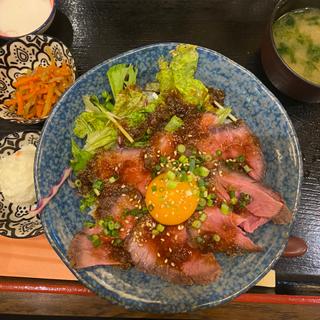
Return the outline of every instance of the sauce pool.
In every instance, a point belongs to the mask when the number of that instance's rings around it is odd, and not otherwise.
[[[34,31],[37,29],[46,21],[50,14],[52,9],[52,0],[0,0],[0,35],[9,37],[25,35]]]
[[[304,78],[316,84],[320,85],[320,9],[314,8],[306,8],[300,10],[288,12],[275,21],[272,27],[275,45],[279,54],[284,61],[291,69]]]

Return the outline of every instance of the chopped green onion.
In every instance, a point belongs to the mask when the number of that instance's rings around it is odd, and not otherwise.
[[[227,205],[224,201],[221,205],[220,209],[221,211],[224,215],[228,215],[230,213],[230,209],[228,205]]]
[[[237,161],[240,162],[244,162],[245,161],[245,157],[242,155],[241,155],[237,157]]]
[[[85,221],[84,223],[84,227],[89,228],[91,228],[95,226],[95,224],[93,222],[89,221]]]
[[[120,223],[116,221],[114,224],[114,229],[116,229],[116,230],[121,228],[121,224]]]
[[[211,207],[212,205],[213,207],[213,200],[212,199],[208,199],[207,202],[207,206]]]
[[[213,234],[212,237],[213,241],[218,242],[222,239],[221,238],[218,234]]]
[[[76,179],[74,183],[74,185],[78,188],[80,188],[82,184],[80,180],[81,179]]]
[[[157,236],[159,233],[159,231],[155,229],[152,230],[152,235]]]
[[[94,188],[93,190],[97,197],[98,196],[100,195],[100,191],[98,189]]]
[[[96,190],[101,191],[103,187],[104,182],[101,180],[95,180],[93,184],[92,183],[92,188],[94,189],[98,189]]]
[[[118,234],[119,236],[118,230],[109,230],[109,235],[112,237],[118,237]]]
[[[195,238],[197,239],[196,240],[198,244],[204,243],[204,239],[200,236],[199,236]]]
[[[222,155],[222,151],[219,149],[217,149],[216,152],[216,156],[221,156]]]
[[[191,159],[190,157],[189,164],[189,171],[192,172],[194,171],[195,167],[196,164],[195,159]]]
[[[182,154],[186,151],[186,147],[182,144],[179,144],[177,147],[177,151]]]
[[[177,182],[175,181],[169,180],[167,183],[167,188],[170,189],[175,189],[177,186]]]
[[[158,224],[156,227],[156,230],[161,233],[162,232],[166,229],[165,228],[162,224]]]
[[[108,181],[111,183],[113,183],[117,181],[117,179],[113,176],[111,177],[110,177]]]
[[[230,198],[236,197],[235,196],[235,191],[234,190],[230,190],[229,192]]]
[[[119,238],[115,239],[113,239],[111,243],[112,243],[113,246],[117,246],[117,247],[122,245],[123,244],[123,240]]]
[[[164,129],[166,130],[164,131],[172,132],[170,133],[174,132],[180,128],[184,123],[182,119],[174,115],[166,125]]]
[[[104,219],[103,221],[102,219],[98,221],[98,225],[102,227],[104,226]]]
[[[188,177],[186,172],[185,171],[181,171],[179,178],[179,179],[181,182],[185,182],[188,181]]]
[[[157,186],[155,185],[154,184],[151,188],[152,192],[156,192],[157,190]]]
[[[213,159],[211,155],[207,154],[204,156],[204,160],[207,162],[213,161],[211,160]]]
[[[212,200],[216,199],[217,195],[216,197],[216,194],[212,193],[210,194],[209,194],[207,198],[210,199],[214,199]]]
[[[162,156],[160,158],[160,163],[165,164],[166,164],[168,160],[167,159],[166,157]]]
[[[94,247],[96,247],[100,246],[101,242],[99,235],[95,234],[92,235],[91,236],[90,234],[89,239]]]
[[[160,165],[156,165],[155,168],[157,171],[161,170],[161,166]]]
[[[179,162],[183,164],[186,164],[188,162],[188,158],[184,155],[181,155],[179,158]]]
[[[207,202],[206,203],[206,199],[202,198],[200,198],[198,204],[199,206],[204,207],[205,207]]]
[[[149,204],[148,207],[148,211],[150,212],[154,209],[154,205],[153,204]]]
[[[176,176],[174,172],[170,171],[168,171],[166,175],[169,180],[175,180]]]
[[[244,165],[243,168],[247,174],[248,173],[253,170],[252,169],[252,167],[251,169],[248,165]]]
[[[202,177],[206,177],[208,176],[210,172],[209,169],[208,169],[205,167],[201,166],[199,169],[199,175]]]
[[[205,181],[204,180],[200,178],[199,180],[198,178],[198,186],[200,187],[205,186]]]
[[[114,222],[113,221],[109,221],[107,226],[109,230],[113,230],[114,228]]]
[[[199,216],[199,220],[202,222],[204,222],[207,218],[206,212],[205,214],[204,212],[200,214],[202,215]]]
[[[190,173],[188,176],[187,174],[187,180],[188,182],[192,182],[194,178],[193,177]]]
[[[201,221],[199,220],[194,220],[192,223],[192,227],[196,229],[200,229],[201,225]]]
[[[236,197],[232,197],[230,200],[230,203],[233,205],[237,204],[238,200]]]

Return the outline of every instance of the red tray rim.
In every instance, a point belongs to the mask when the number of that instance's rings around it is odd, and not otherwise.
[[[32,279],[25,278],[21,279],[13,279],[4,277],[0,277],[0,292],[32,293],[49,294],[62,294],[71,295],[92,296],[96,295],[81,284],[75,281],[69,281],[53,282],[51,284],[49,280],[39,281]],[[253,303],[276,304],[291,304],[308,305],[320,304],[320,296],[289,295],[283,295],[267,293],[246,293],[235,298],[234,302],[245,303]]]

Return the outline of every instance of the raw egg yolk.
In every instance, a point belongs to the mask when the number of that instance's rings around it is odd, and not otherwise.
[[[182,182],[176,179],[169,179],[167,174],[163,173],[158,176],[148,185],[145,199],[147,207],[152,217],[158,222],[165,225],[176,225],[184,222],[193,214],[198,204],[199,198],[199,190],[195,181],[184,181]]]

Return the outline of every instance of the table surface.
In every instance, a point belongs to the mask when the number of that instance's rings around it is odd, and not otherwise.
[[[58,2],[56,17],[46,33],[63,41],[70,49],[74,56],[79,76],[97,64],[115,55],[137,47],[153,43],[170,41],[192,43],[218,51],[253,72],[279,99],[288,113],[297,132],[303,154],[304,174],[300,207],[291,234],[304,238],[308,245],[308,252],[302,257],[291,259],[281,258],[275,268],[277,272],[277,282],[276,293],[314,295],[320,294],[320,150],[320,105],[297,102],[284,96],[272,86],[264,74],[260,61],[260,44],[268,19],[275,4],[273,0],[236,0],[230,1],[218,0],[91,0],[62,0]],[[41,129],[41,125],[25,126],[0,120],[0,137],[12,132],[33,128]],[[4,40],[0,40],[0,45],[5,44]]]

